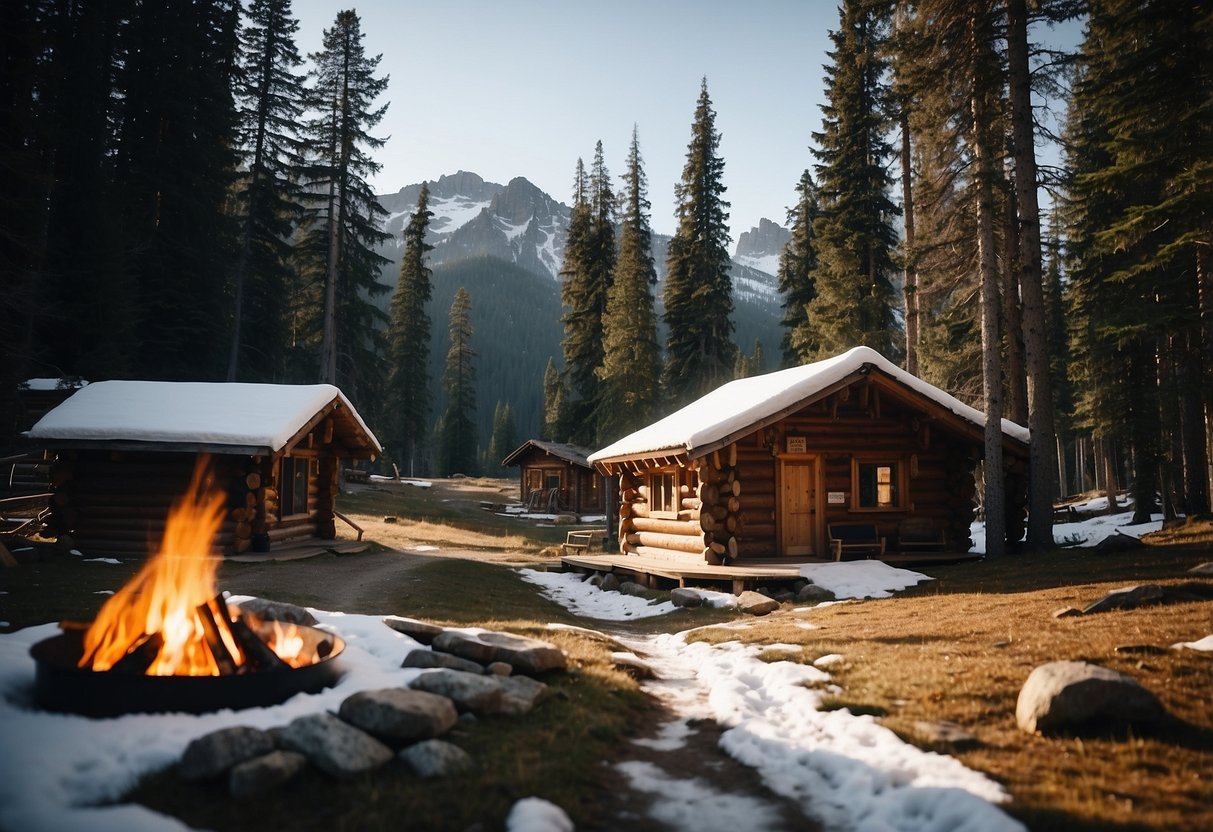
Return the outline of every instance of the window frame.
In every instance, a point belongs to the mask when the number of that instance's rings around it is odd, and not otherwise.
[[[852,456],[851,471],[851,490],[850,510],[854,512],[902,512],[910,510],[910,501],[908,491],[908,464],[904,456],[892,454]],[[888,466],[893,470],[889,485],[893,491],[894,500],[891,504],[862,505],[861,500],[861,469],[870,466],[874,468],[873,477],[879,477],[879,467]],[[877,490],[880,485],[879,479],[872,484]]]
[[[281,521],[289,519],[309,516],[308,503],[308,493],[312,472],[312,457],[302,457],[284,456],[280,459],[278,501],[278,519]],[[303,472],[302,494],[296,487],[295,476],[300,466]],[[301,496],[303,511],[294,510]]]
[[[677,471],[668,471],[657,470],[649,472],[647,477],[649,510],[649,517],[671,519],[676,519],[681,508],[680,478]]]

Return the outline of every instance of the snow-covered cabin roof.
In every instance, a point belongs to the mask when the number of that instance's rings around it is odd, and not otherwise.
[[[576,445],[570,444],[550,442],[544,440],[530,439],[508,455],[503,461],[504,466],[519,464],[519,458],[532,448],[540,450],[563,460],[588,468],[592,467],[588,460],[591,449]]]
[[[847,383],[860,374],[876,370],[965,421],[984,430],[986,414],[961,402],[951,395],[903,370],[869,347],[859,346],[832,358],[759,376],[736,380],[722,386],[666,417],[588,456],[592,464],[632,457],[677,456],[697,457],[775,420],[792,409],[807,404]],[[1026,428],[1004,419],[1001,427],[1007,437],[1026,444],[1029,434]]]
[[[90,383],[40,419],[27,434],[29,438],[60,446],[69,444],[110,445],[117,443],[157,450],[226,450],[232,453],[271,453],[280,451],[330,413],[335,414],[337,440],[355,457],[372,458],[383,452],[380,444],[338,387],[326,384],[306,385],[137,381],[116,380]]]

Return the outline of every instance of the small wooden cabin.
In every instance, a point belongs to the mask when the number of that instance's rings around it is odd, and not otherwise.
[[[51,459],[52,506],[51,529],[87,554],[150,554],[157,551],[171,505],[185,493],[200,454],[209,455],[215,482],[227,490],[228,514],[212,548],[225,554],[268,550],[277,543],[298,538],[335,539],[335,505],[342,459],[374,459],[383,449],[339,388],[329,385],[286,385],[231,383],[106,381],[88,385],[49,412],[27,433],[31,443],[44,448]]]
[[[983,455],[985,415],[901,369],[870,348],[859,347],[831,359],[726,384],[679,411],[589,456],[591,462],[603,475],[619,476],[618,534],[622,553],[720,564],[750,558],[832,558],[829,529],[875,528],[890,553],[900,552],[900,538],[934,538],[949,552],[966,552],[971,547],[970,526],[975,514],[975,466]],[[1008,540],[1021,538],[1026,514],[1027,430],[1006,420],[1002,421]]]
[[[591,450],[580,446],[531,439],[507,456],[502,464],[506,466],[518,466],[520,470],[520,500],[528,505],[534,500],[542,504],[542,511],[558,510],[584,514],[605,514],[605,500],[602,477],[587,460]]]

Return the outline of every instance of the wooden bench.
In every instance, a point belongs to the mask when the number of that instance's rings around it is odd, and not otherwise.
[[[835,561],[842,561],[844,552],[863,555],[864,557],[883,556],[886,548],[886,538],[880,537],[875,523],[837,523],[828,525],[829,542]]]
[[[942,531],[938,529],[929,517],[911,517],[902,522],[898,531],[898,547],[901,552],[914,551],[942,551],[947,547]]]
[[[562,547],[565,555],[584,554],[592,549],[601,550],[606,536],[606,529],[588,529],[582,530],[569,531],[566,536],[566,540]]]

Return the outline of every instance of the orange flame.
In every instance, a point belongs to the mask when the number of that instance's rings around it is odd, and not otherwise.
[[[216,596],[215,576],[220,560],[210,554],[210,546],[223,520],[226,498],[224,492],[214,486],[207,456],[198,461],[188,492],[171,508],[160,550],[146,563],[137,575],[107,601],[84,637],[84,653],[79,666],[101,671],[108,670],[147,635],[160,634],[164,643],[147,671],[147,675],[218,675],[218,668],[205,639],[196,609]]]

